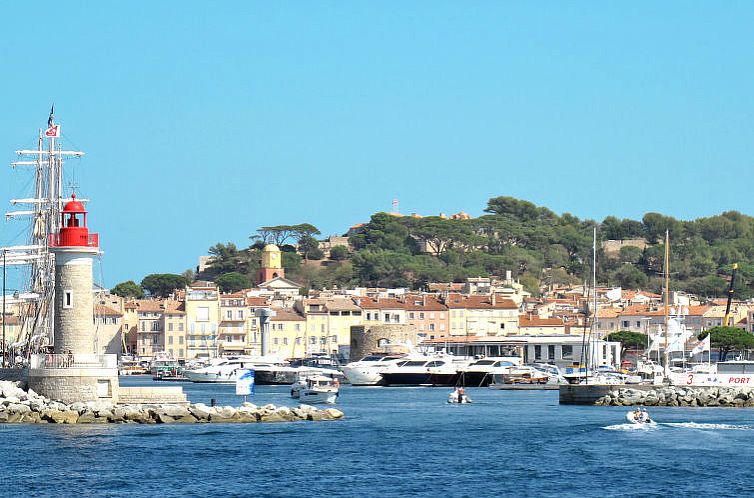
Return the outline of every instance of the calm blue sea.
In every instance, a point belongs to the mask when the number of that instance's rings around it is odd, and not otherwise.
[[[348,418],[338,422],[237,425],[230,424],[65,426],[49,425],[0,425],[2,452],[0,492],[4,496],[118,496],[141,497],[204,496],[219,497],[336,496],[359,497],[411,496],[590,496],[749,495],[754,493],[751,465],[754,455],[754,411],[747,409],[656,408],[651,413],[660,424],[653,430],[624,425],[625,408],[559,406],[556,391],[524,391],[510,392],[469,389],[474,405],[448,405],[446,388],[356,388],[345,385],[338,404]],[[240,404],[232,386],[182,384],[193,402],[207,402],[214,397],[222,404]],[[253,402],[292,405],[286,387],[259,386]],[[123,384],[151,384],[149,378],[128,378]]]

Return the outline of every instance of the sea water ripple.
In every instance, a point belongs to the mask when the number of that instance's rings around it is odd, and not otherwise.
[[[752,493],[747,465],[733,465],[754,458],[754,435],[751,409],[658,407],[650,410],[658,425],[648,429],[625,423],[625,407],[559,406],[556,392],[470,389],[473,405],[447,405],[448,388],[357,388],[344,386],[338,405],[346,414],[345,420],[327,423],[182,425],[106,425],[99,426],[0,425],[5,447],[3,496],[75,497],[240,496],[298,497],[303,496],[379,497],[394,496],[658,496],[695,493],[729,496]],[[185,388],[193,402],[239,404],[231,386],[185,384]],[[257,403],[293,404],[286,387],[259,386],[253,401]],[[150,379],[124,379],[125,383],[151,383]]]

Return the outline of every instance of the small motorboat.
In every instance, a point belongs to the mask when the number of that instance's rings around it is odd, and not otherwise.
[[[473,402],[465,392],[463,388],[459,388],[461,389],[456,389],[450,393],[448,399],[447,403],[462,404],[468,404]]]
[[[336,403],[339,392],[340,384],[337,378],[334,379],[323,375],[306,375],[300,377],[291,387],[290,396],[299,399],[300,402],[304,404],[323,403],[332,404]]]
[[[645,424],[656,425],[656,423],[650,418],[649,413],[645,410],[637,409],[627,413],[626,416],[627,421],[634,424]]]

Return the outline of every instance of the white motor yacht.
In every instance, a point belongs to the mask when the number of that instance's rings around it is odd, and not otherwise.
[[[519,357],[486,357],[475,361],[467,366],[459,368],[459,372],[458,385],[469,387],[481,387],[488,386],[492,380],[493,375],[507,373],[511,367],[519,365],[521,361]]]
[[[383,381],[381,372],[405,358],[405,355],[400,355],[381,353],[375,353],[364,357],[357,361],[346,364],[340,368],[344,375],[351,385],[358,386],[380,385]]]
[[[261,357],[242,357],[220,359],[211,361],[209,365],[196,369],[184,371],[184,375],[189,381],[200,383],[235,383],[237,379],[238,370],[259,369],[281,366],[285,365],[281,360]]]
[[[420,359],[408,358],[388,367],[380,373],[384,380],[384,384],[390,386],[415,386],[419,385],[440,386],[454,386],[458,377],[458,367],[454,364],[453,357],[425,357]]]

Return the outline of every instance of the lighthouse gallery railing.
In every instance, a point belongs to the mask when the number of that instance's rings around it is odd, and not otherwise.
[[[113,354],[98,355],[94,354],[36,354],[31,356],[30,366],[32,369],[55,368],[90,368],[103,369],[117,368],[117,356]]]

